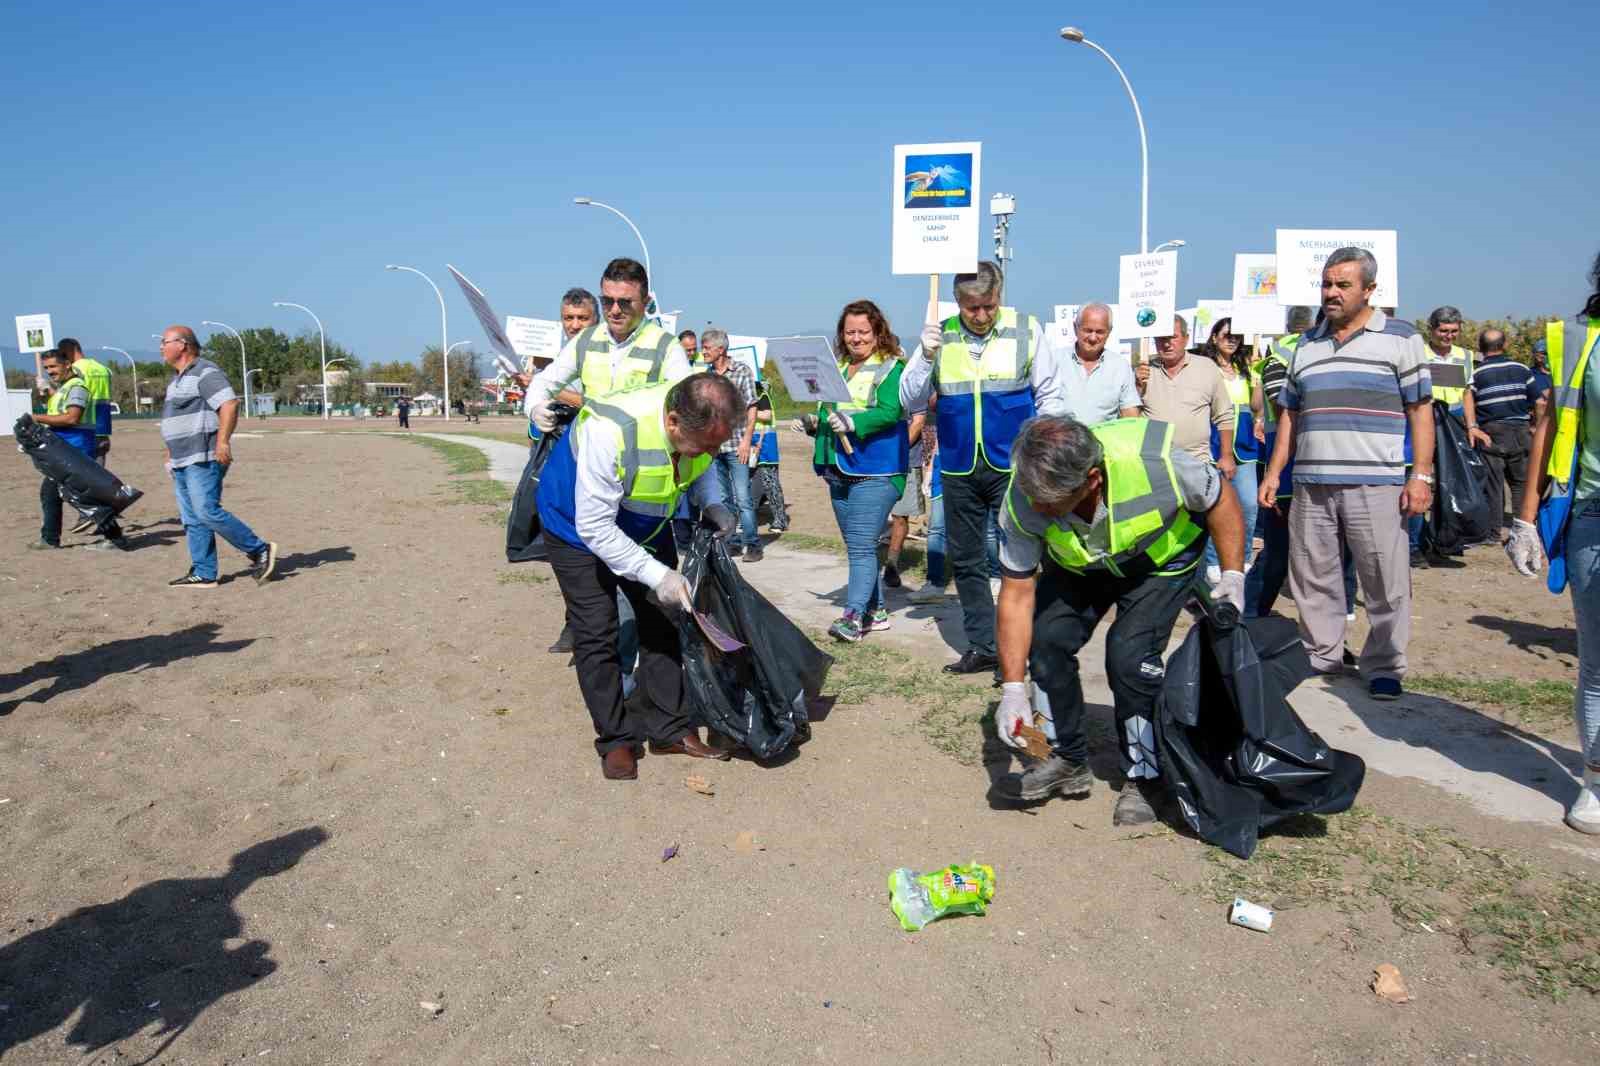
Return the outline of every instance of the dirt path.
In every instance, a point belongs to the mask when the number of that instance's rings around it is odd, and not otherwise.
[[[1030,811],[993,810],[983,798],[994,764],[960,761],[929,740],[926,703],[862,681],[861,660],[840,660],[860,702],[839,702],[793,759],[776,768],[647,758],[634,785],[601,782],[572,670],[542,650],[559,626],[561,603],[544,566],[504,566],[497,513],[462,500],[433,451],[370,429],[272,421],[239,443],[227,505],[284,549],[284,578],[261,588],[239,579],[206,594],[164,589],[187,566],[152,426],[119,432],[112,466],[150,492],[133,516],[140,550],[129,554],[4,552],[0,567],[6,605],[0,671],[0,1063],[137,1062],[164,1048],[158,1061],[303,1063],[848,1062],[944,1056],[955,1046],[988,1062],[1589,1061],[1600,1048],[1600,1006],[1585,992],[1559,1002],[1530,996],[1457,938],[1397,921],[1386,909],[1289,902],[1269,936],[1226,926],[1210,851],[1170,832],[1131,836],[1109,829],[1111,791]],[[1364,806],[1536,860],[1551,878],[1589,865],[1547,828],[1506,823],[1437,788],[1372,774]],[[1000,889],[990,914],[902,934],[888,911],[883,879],[898,864],[926,868],[977,857],[997,867]],[[15,547],[35,535],[36,479],[17,456],[0,467],[0,539]],[[1379,1004],[1365,985],[1377,962],[1399,965],[1418,1000],[1401,1008]],[[952,700],[975,733],[987,690],[974,683]],[[798,468],[785,479],[807,523],[818,515]],[[702,797],[682,785],[693,770],[712,778],[717,795]],[[736,850],[738,833],[752,832],[765,850]],[[222,548],[225,575],[244,563]]]

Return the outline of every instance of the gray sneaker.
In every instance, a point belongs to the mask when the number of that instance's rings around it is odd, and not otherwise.
[[[1118,827],[1137,826],[1153,823],[1156,819],[1156,813],[1150,799],[1154,786],[1143,779],[1128,779],[1123,785],[1113,813],[1113,825]]]
[[[1093,776],[1086,763],[1075,763],[1053,754],[1048,759],[1035,765],[1022,774],[1017,787],[1017,798],[1028,802],[1045,800],[1055,795],[1071,798],[1080,798],[1088,796],[1092,788]]]

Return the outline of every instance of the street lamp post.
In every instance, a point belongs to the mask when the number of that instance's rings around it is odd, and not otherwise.
[[[129,362],[132,373],[136,415],[140,413],[140,403],[136,363],[128,352],[120,348],[112,346],[101,346],[101,350],[113,351],[123,355]]]
[[[445,302],[438,287],[427,274],[415,268],[408,266],[389,264],[384,269],[410,272],[424,279],[433,289],[437,297],[441,313],[441,348],[443,367],[444,399],[444,417],[448,422],[450,409],[450,390],[448,356],[449,346],[447,338],[447,312]]]
[[[321,363],[321,384],[323,395],[323,405],[322,418],[327,419],[331,418],[327,400],[327,368],[328,362],[326,354],[325,331],[319,317],[308,308],[301,304],[284,301],[274,301],[274,306],[294,308],[302,311],[311,316],[318,326]]]
[[[597,207],[611,212],[623,220],[633,232],[640,243],[644,258],[644,264],[651,291],[646,293],[647,301],[652,306],[656,305],[655,276],[652,270],[648,247],[639,228],[626,214],[611,205],[585,197],[574,197],[575,205]],[[650,315],[651,311],[647,306],[646,312]]]
[[[1119,64],[1103,47],[1085,37],[1084,32],[1076,27],[1069,26],[1061,29],[1058,34],[1065,40],[1086,45],[1102,55],[1111,65],[1122,81],[1132,104],[1139,132],[1141,152],[1141,226],[1140,249],[1141,254],[1148,252],[1148,205],[1149,175],[1147,137],[1140,106],[1132,86]]]
[[[239,345],[241,352],[241,372],[243,380],[245,417],[249,418],[251,409],[249,387],[249,376],[250,372],[248,368],[245,347],[242,338],[236,330],[224,323],[202,320],[202,325],[221,328],[231,333]]]
[[[1153,250],[1151,254],[1157,254],[1169,249],[1174,251],[1182,248],[1186,246],[1186,241],[1179,239],[1174,239],[1157,245]]]

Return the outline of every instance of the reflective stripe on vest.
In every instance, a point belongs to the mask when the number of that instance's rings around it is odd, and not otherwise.
[[[894,424],[864,437],[855,433],[848,434],[855,454],[847,454],[836,444],[834,451],[834,464],[840,471],[853,476],[891,477],[906,474],[909,464],[909,431],[907,422],[903,417]],[[819,404],[820,417],[824,423],[829,409],[855,417],[875,406],[878,387],[898,366],[898,360],[879,353],[866,360],[860,369],[846,379],[852,398],[851,403],[838,405]],[[849,369],[847,363],[839,367],[842,376]]]
[[[1467,380],[1470,384],[1473,367],[1472,355],[1469,351],[1452,344],[1449,357],[1441,359],[1429,347],[1427,352],[1428,364],[1446,363],[1463,366]],[[1460,388],[1434,385],[1432,389],[1433,399],[1442,401],[1448,406],[1453,406],[1462,402],[1467,387]]]
[[[95,450],[95,437],[90,412],[81,406],[77,424],[69,427],[50,427],[57,435],[83,453],[93,458]],[[66,400],[70,386],[76,383],[87,388],[87,381],[76,374],[63,382],[46,400],[46,413],[50,415],[66,414],[69,410]],[[94,403],[91,396],[90,404]]]
[[[1017,485],[1014,473],[1007,490],[1007,506],[1020,529],[1043,538],[1053,559],[1066,570],[1077,572],[1103,568],[1120,575],[1124,569],[1145,559],[1159,572],[1161,567],[1184,554],[1205,532],[1182,504],[1171,462],[1172,425],[1155,420],[1135,418],[1114,420],[1090,427],[1103,447],[1104,495],[1110,525],[1108,553],[1098,557],[1089,552],[1075,531],[1034,510]],[[1180,573],[1197,565],[1198,556],[1169,572]]]
[[[1035,356],[1035,320],[1030,316],[1023,320],[1014,308],[1001,308],[980,358],[974,360],[958,314],[943,323],[943,343],[937,362],[938,403],[935,414],[941,467],[946,475],[959,476],[974,472],[980,454],[994,470],[1010,470],[1010,445],[1024,421],[1036,414],[1032,390],[1032,372]]]
[[[1233,377],[1224,379],[1225,386],[1234,405],[1233,436],[1234,459],[1241,462],[1256,462],[1260,460],[1260,447],[1254,436],[1254,416],[1251,406],[1254,388],[1260,379],[1253,373],[1249,376],[1237,374]],[[1213,454],[1216,458],[1220,448],[1220,436],[1213,425]]]
[[[94,359],[84,356],[73,362],[73,371],[83,378],[89,390],[92,410],[87,421],[92,422],[96,435],[108,436],[112,433],[111,414],[111,375],[109,369]]]
[[[1268,363],[1275,360],[1282,363],[1286,371],[1292,364],[1293,356],[1299,345],[1303,335],[1295,332],[1272,340],[1269,354],[1260,364],[1262,377]],[[1267,433],[1274,432],[1278,419],[1277,411],[1271,399],[1263,395],[1263,418]]]
[[[1577,480],[1574,475],[1582,441],[1584,379],[1588,365],[1600,343],[1600,318],[1589,319],[1580,339],[1577,326],[1555,321],[1546,324],[1547,355],[1553,385],[1551,402],[1556,420],[1554,437],[1547,472],[1557,482],[1556,491],[1562,496],[1571,491]],[[1569,350],[1573,356],[1570,365],[1566,357]]]
[[[618,445],[617,475],[624,492],[617,524],[642,545],[654,537],[672,516],[680,496],[712,464],[713,456],[680,457],[675,471],[662,416],[672,384],[659,383],[611,393],[604,401],[587,400],[579,415],[573,433],[575,459],[578,439],[577,430],[590,420],[597,420],[614,432]]]
[[[671,333],[652,323],[646,322],[640,326],[627,353],[613,373],[611,358],[615,346],[604,323],[593,325],[580,332],[574,342],[577,373],[587,398],[599,398],[621,389],[660,382],[663,365],[669,348],[674,339]]]

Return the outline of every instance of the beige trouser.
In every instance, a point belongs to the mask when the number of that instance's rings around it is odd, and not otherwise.
[[[1401,486],[1381,485],[1334,486],[1296,482],[1289,522],[1288,585],[1298,613],[1301,637],[1314,669],[1326,672],[1340,668],[1346,627],[1346,606],[1342,575],[1342,545],[1349,543],[1371,630],[1360,656],[1360,671],[1365,678],[1402,678],[1406,670],[1406,648],[1409,640],[1411,584],[1408,535],[1400,506]]]

